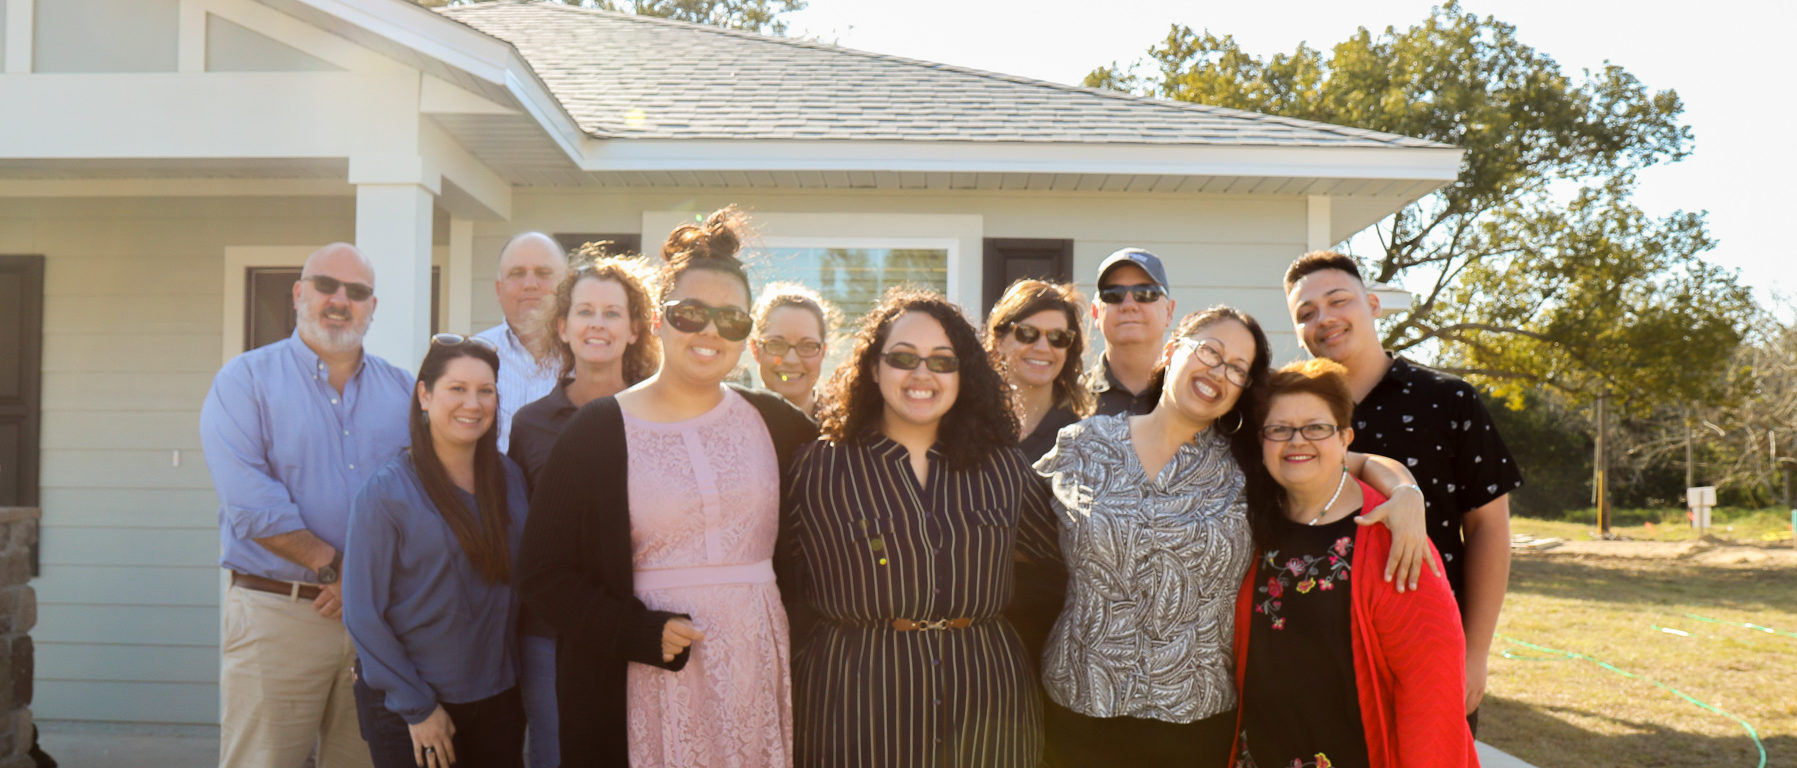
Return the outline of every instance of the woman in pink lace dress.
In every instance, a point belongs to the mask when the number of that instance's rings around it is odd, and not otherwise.
[[[737,258],[739,214],[726,208],[700,224],[679,227],[664,245],[659,314],[652,330],[663,346],[663,366],[655,376],[617,395],[584,405],[560,435],[537,482],[519,565],[524,598],[557,629],[557,688],[562,766],[791,766],[792,734],[788,623],[773,572],[783,470],[795,447],[816,436],[811,421],[778,396],[723,385],[740,357],[751,327],[749,282]]]

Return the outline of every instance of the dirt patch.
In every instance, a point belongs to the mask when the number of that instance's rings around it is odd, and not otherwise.
[[[1513,547],[1513,556],[1530,557],[1618,558],[1652,560],[1673,560],[1706,566],[1768,568],[1788,567],[1797,568],[1797,550],[1787,543],[1769,546],[1742,543],[1717,539],[1705,539],[1692,541],[1666,542],[1619,540],[1565,540],[1552,547]]]

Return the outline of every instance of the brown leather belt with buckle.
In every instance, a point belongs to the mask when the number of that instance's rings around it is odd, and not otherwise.
[[[973,618],[961,617],[959,618],[918,621],[907,619],[895,619],[891,621],[891,626],[894,630],[902,632],[909,631],[938,631],[952,629],[963,629],[971,626],[974,622]]]
[[[232,571],[231,581],[233,585],[248,589],[306,600],[314,600],[321,591],[321,587],[270,579],[258,576]]]

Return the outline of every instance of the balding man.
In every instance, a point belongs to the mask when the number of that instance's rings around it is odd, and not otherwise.
[[[567,270],[567,254],[551,237],[539,232],[525,232],[510,239],[501,250],[495,288],[504,319],[501,323],[480,333],[478,337],[493,343],[498,350],[501,363],[497,382],[499,397],[499,450],[503,453],[508,449],[512,417],[519,408],[548,394],[556,385],[556,372],[552,366],[541,365],[533,350],[540,337],[550,332],[535,316],[541,304],[550,299]]]
[[[318,768],[371,765],[370,754],[360,734],[352,690],[353,647],[341,621],[340,572],[351,499],[367,476],[407,445],[412,375],[363,351],[362,342],[376,306],[372,265],[354,246],[337,242],[310,254],[292,293],[298,321],[294,336],[239,355],[220,369],[202,408],[200,426],[205,458],[220,500],[221,564],[232,578],[223,609],[221,765],[256,768],[300,768],[316,750]]]

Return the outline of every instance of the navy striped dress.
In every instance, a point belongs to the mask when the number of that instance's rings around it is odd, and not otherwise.
[[[1059,559],[1052,505],[1046,490],[1015,449],[996,450],[977,469],[954,471],[942,464],[940,448],[931,448],[927,483],[918,483],[904,447],[878,434],[850,443],[815,442],[801,451],[793,467],[787,523],[804,595],[817,621],[804,638],[795,638],[795,764],[802,767],[875,766],[887,767],[1010,766],[1036,768],[1042,744],[1041,707],[1035,667],[1004,614],[1013,593],[1012,570],[1018,552],[1031,559]],[[892,619],[930,620],[973,618],[971,627],[933,631],[897,631]]]

